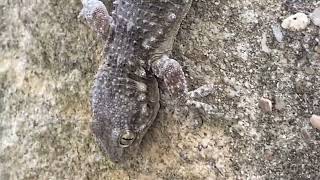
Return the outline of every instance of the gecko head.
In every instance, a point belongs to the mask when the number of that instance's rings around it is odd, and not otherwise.
[[[132,159],[137,153],[140,147],[139,146],[142,139],[144,135],[148,128],[147,127],[142,129],[137,129],[134,125],[129,126],[125,123],[117,123],[113,124],[111,123],[117,121],[107,121],[106,119],[103,121],[94,121],[92,125],[92,130],[94,134],[99,145],[103,151],[113,162],[120,163],[124,163],[130,159]],[[108,125],[106,125],[101,122],[108,122]],[[120,122],[125,122],[124,120]],[[131,124],[132,122],[128,123]]]
[[[153,76],[146,88],[140,88],[141,84],[139,84],[135,81],[131,82],[118,82],[117,76],[109,79],[113,81],[111,82],[105,83],[105,77],[101,78],[97,78],[95,85],[93,88],[92,107],[93,113],[93,120],[91,126],[92,131],[99,145],[104,152],[113,162],[120,163],[124,163],[129,162],[130,159],[136,158],[139,153],[140,155],[140,144],[144,136],[155,119],[158,113],[160,107],[159,100],[159,90],[157,85],[157,81]],[[137,91],[126,90],[112,84],[124,84],[129,88],[137,88]]]

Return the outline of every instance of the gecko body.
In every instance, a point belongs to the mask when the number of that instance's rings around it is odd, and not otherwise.
[[[158,79],[162,79],[173,100],[182,103],[188,102],[187,97],[188,93],[186,80],[181,67],[178,62],[170,58],[173,42],[183,19],[186,15],[191,5],[191,0],[116,0],[113,4],[113,11],[110,16],[103,3],[97,0],[85,0],[80,15],[86,19],[91,28],[108,41],[105,52],[105,58],[96,75],[92,93],[92,105],[93,115],[92,130],[100,146],[111,159],[116,162],[122,161],[128,159],[131,154],[138,149],[140,143],[145,134],[157,116],[160,106],[159,102],[160,98],[158,83]]]

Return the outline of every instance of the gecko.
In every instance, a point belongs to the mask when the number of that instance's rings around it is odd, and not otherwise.
[[[184,73],[180,64],[171,57],[173,43],[178,32],[180,25],[190,8],[192,0],[115,0],[113,3],[113,10],[110,15],[104,4],[98,0],[82,0],[83,8],[78,16],[85,19],[88,25],[100,36],[107,42],[105,46],[105,55],[96,75],[92,89],[92,102],[93,120],[91,126],[92,131],[96,138],[97,142],[101,148],[110,159],[115,162],[122,162],[126,160],[137,151],[143,138],[157,116],[160,106],[159,78],[163,81],[170,96],[177,106],[182,105],[195,106],[203,109],[207,112],[214,111],[210,105],[193,100],[194,97],[205,94],[213,89],[211,85],[204,86],[192,91],[188,91],[186,79]]]

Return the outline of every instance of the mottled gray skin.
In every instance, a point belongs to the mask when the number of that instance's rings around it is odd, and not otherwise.
[[[82,14],[87,20],[91,18],[91,27],[98,32],[107,32],[100,29],[102,28],[111,27],[108,33],[108,41],[106,49],[106,56],[96,76],[92,93],[92,101],[93,117],[92,130],[95,135],[98,142],[110,159],[116,162],[123,161],[130,157],[138,148],[143,137],[157,116],[159,109],[159,91],[157,78],[163,79],[173,99],[185,102],[187,90],[185,78],[181,66],[174,60],[167,57],[171,54],[173,42],[180,26],[181,22],[190,8],[191,0],[123,0],[118,0],[114,5],[114,10],[112,13],[112,19],[108,15],[106,9],[100,5],[92,6],[97,9],[90,9],[89,5],[83,2],[85,10],[86,6],[90,11],[82,10]],[[87,1],[92,4],[97,3],[97,0]],[[107,34],[100,33],[103,37]],[[97,23],[92,25],[92,21]]]

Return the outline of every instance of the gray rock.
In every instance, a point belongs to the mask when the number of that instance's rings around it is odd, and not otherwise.
[[[314,25],[315,23],[316,26],[320,26],[320,7],[319,7],[315,9],[314,10],[310,15],[310,18]]]
[[[262,97],[259,101],[259,106],[263,112],[271,112],[272,110],[272,103],[269,99],[263,98]]]

